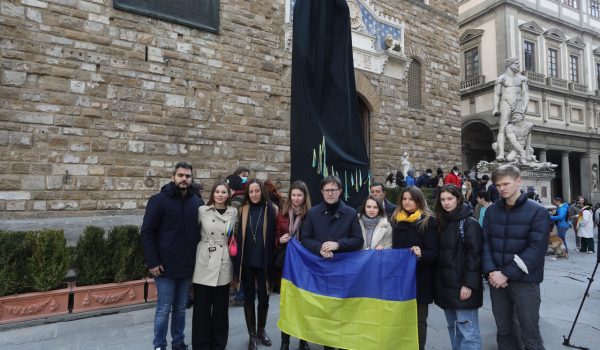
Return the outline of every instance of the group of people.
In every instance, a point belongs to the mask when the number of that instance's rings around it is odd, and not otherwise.
[[[591,254],[595,253],[594,238],[595,231],[597,232],[600,221],[600,202],[593,206],[582,196],[578,196],[571,204],[565,203],[562,197],[557,196],[553,199],[553,203],[557,208],[556,213],[551,218],[554,222],[556,226],[557,234],[562,240],[568,253],[568,247],[566,239],[566,234],[569,228],[573,228],[575,234],[577,251]]]
[[[473,216],[473,210],[460,187],[453,183],[444,184],[437,195],[433,211],[429,209],[423,192],[415,185],[404,188],[395,204],[385,199],[384,184],[372,182],[369,196],[357,211],[339,199],[343,188],[340,179],[334,176],[324,177],[320,186],[323,202],[312,207],[307,184],[297,180],[290,185],[286,201],[276,204],[262,181],[241,176],[243,195],[239,209],[230,204],[235,192],[227,181],[214,183],[205,206],[192,189],[192,165],[181,161],[175,167],[171,182],[149,200],[141,229],[147,265],[156,282],[158,293],[153,342],[155,349],[165,349],[169,314],[171,318],[172,350],[186,349],[183,333],[190,278],[194,289],[192,344],[194,349],[226,349],[228,334],[229,283],[240,283],[245,292],[244,311],[249,336],[248,349],[256,349],[258,344],[269,346],[273,343],[265,331],[269,305],[269,293],[283,264],[286,244],[294,238],[310,251],[324,259],[331,259],[336,253],[369,249],[409,249],[417,257],[417,322],[419,349],[425,349],[429,304],[434,303],[443,309],[446,316],[452,349],[481,349],[478,312],[483,300],[483,274],[491,286],[492,307],[498,329],[497,340],[499,349],[514,349],[517,341],[522,341],[527,349],[544,349],[538,326],[540,298],[539,286],[543,278],[544,255],[548,238],[550,216],[544,208],[520,191],[521,180],[518,168],[510,165],[500,167],[491,177],[501,197],[496,204],[487,206],[480,225]],[[289,349],[290,335],[281,333],[281,350]],[[228,246],[234,237],[239,251],[233,257]],[[308,342],[300,340],[300,350],[309,349]],[[512,317],[515,313],[519,322],[517,327]]]

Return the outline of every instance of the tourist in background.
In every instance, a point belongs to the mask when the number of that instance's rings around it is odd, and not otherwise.
[[[278,216],[277,215],[276,243],[278,254],[275,262],[278,269],[283,269],[283,265],[285,256],[285,250],[288,242],[292,239],[301,240],[301,235],[302,223],[311,207],[311,203],[309,193],[307,186],[303,181],[297,180],[291,184],[288,193],[288,198]],[[280,350],[289,350],[290,340],[290,335],[281,331],[281,345]],[[311,350],[308,344],[305,340],[300,340],[299,345],[299,350]],[[285,305],[280,306],[285,308]]]
[[[409,186],[415,186],[416,182],[414,175],[414,169],[413,171],[412,169],[407,171],[407,175],[405,179],[406,184],[407,188]]]
[[[270,288],[274,279],[274,246],[277,211],[275,205],[268,200],[268,194],[262,182],[257,179],[252,179],[247,185],[243,204],[240,210],[240,215],[237,233],[237,242],[241,248],[236,257],[236,265],[239,271],[238,275],[245,293],[244,310],[246,324],[249,334],[248,350],[256,349],[258,340],[265,346],[270,346],[272,342],[265,332],[269,303],[269,296]],[[257,312],[255,312],[255,300],[258,295],[258,302]]]
[[[384,186],[381,183],[375,182],[370,185],[370,194],[380,202],[382,203],[383,207],[386,217],[390,217],[396,208],[396,205],[391,202],[387,200]]]
[[[192,332],[192,346],[194,350],[224,350],[227,344],[229,327],[228,311],[229,307],[229,287],[233,274],[233,268],[228,247],[228,240],[236,227],[237,215],[237,210],[230,205],[230,188],[226,182],[217,182],[212,188],[207,205],[199,207],[200,239],[196,252],[196,262],[193,276],[194,296],[194,302]]]
[[[458,188],[452,184],[443,187],[435,205],[435,214],[441,235],[440,240],[440,253],[438,261],[435,282],[435,303],[444,310],[448,326],[451,343],[453,350],[481,350],[481,337],[478,319],[478,309],[483,305],[483,293],[481,261],[483,239],[481,227],[473,217],[471,207],[467,204]]]
[[[477,195],[477,205],[479,209],[479,211],[478,216],[475,217],[478,221],[481,227],[482,225],[483,228],[483,223],[485,215],[487,209],[491,203],[489,197],[489,193],[484,190],[481,190]]]
[[[568,218],[568,211],[569,205],[563,201],[562,197],[558,196],[553,198],[552,204],[557,206],[556,215],[551,216],[551,220],[555,222],[557,230],[557,234],[562,240],[568,252],[568,247],[566,239],[566,233],[569,229],[570,225]]]
[[[432,174],[432,170],[428,168],[428,169],[417,178],[416,183],[415,185],[420,188],[422,188],[429,187],[429,183],[431,179]]]
[[[364,242],[363,247],[364,250],[375,249],[377,250],[388,249],[392,247],[392,229],[382,205],[381,201],[371,194],[365,201],[359,210],[358,216]]]
[[[439,252],[439,246],[437,228],[432,214],[428,207],[422,191],[416,187],[406,187],[398,198],[398,205],[390,220],[392,227],[392,247],[396,249],[401,248],[408,248],[417,256],[417,309],[419,349],[423,350],[426,344],[428,308],[429,304],[433,302],[433,282],[434,270]]]
[[[444,184],[454,184],[457,188],[461,188],[462,186],[462,182],[458,166],[454,166],[450,172],[448,173],[444,179]]]
[[[581,247],[580,252],[585,253],[595,253],[594,240],[594,229],[593,214],[592,209],[590,204],[584,201],[584,204],[578,215],[578,235],[581,241]]]

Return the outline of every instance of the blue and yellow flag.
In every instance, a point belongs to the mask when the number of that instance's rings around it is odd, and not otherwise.
[[[280,316],[278,327],[283,331],[295,337],[314,343],[344,349],[366,350],[373,349],[418,349],[416,287],[416,257],[407,249],[391,249],[380,251],[371,250],[336,254],[332,259],[325,259],[312,253],[295,240],[290,240],[287,246],[281,285]]]

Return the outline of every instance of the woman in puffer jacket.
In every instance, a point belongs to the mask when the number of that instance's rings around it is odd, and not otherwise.
[[[435,212],[440,232],[440,250],[434,287],[434,302],[443,309],[446,316],[451,343],[453,350],[481,350],[481,337],[478,320],[478,310],[482,305],[483,295],[481,259],[483,248],[483,239],[481,226],[473,216],[472,209],[466,204],[459,188],[452,184],[443,186],[436,201]]]

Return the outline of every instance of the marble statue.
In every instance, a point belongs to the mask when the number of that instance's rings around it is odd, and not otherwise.
[[[403,168],[403,172],[404,174],[408,174],[408,171],[411,170],[411,164],[409,161],[409,156],[408,152],[404,152],[403,157],[402,164]]]
[[[402,46],[400,41],[399,40],[395,40],[391,34],[387,34],[384,39],[384,43],[388,50],[393,51],[402,52]]]
[[[501,162],[505,160],[505,149],[507,139],[506,128],[511,121],[515,113],[523,115],[526,113],[529,100],[527,78],[519,73],[520,69],[519,59],[513,56],[505,61],[506,72],[497,78],[495,82],[494,95],[494,104],[493,117],[500,117],[496,151],[496,160]],[[518,154],[519,158],[523,154]]]

